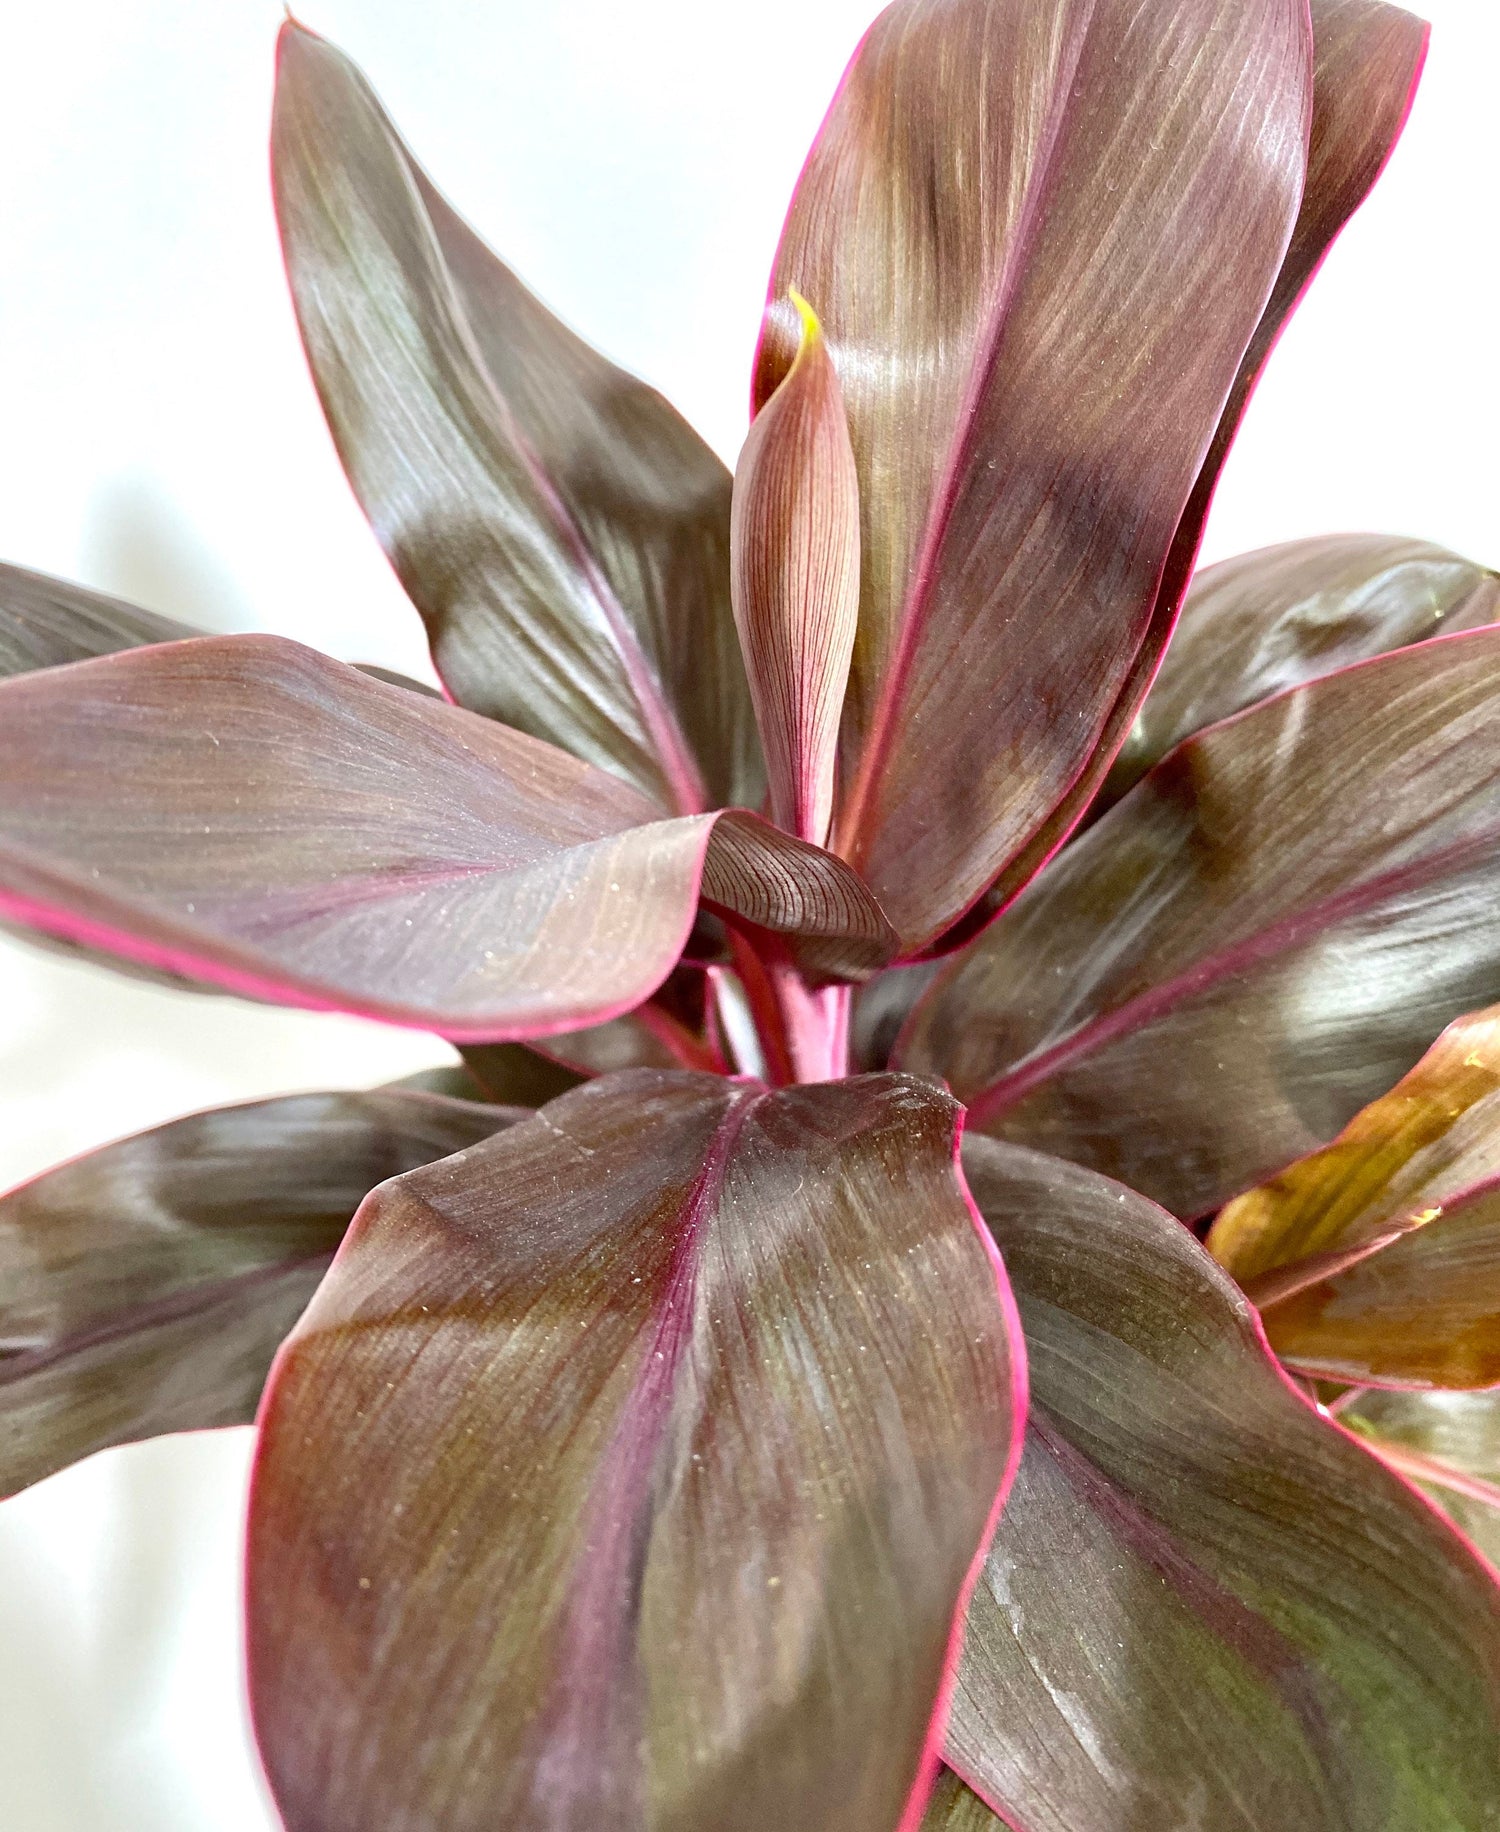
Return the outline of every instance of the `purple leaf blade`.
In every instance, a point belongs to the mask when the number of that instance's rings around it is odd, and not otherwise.
[[[1167,655],[1093,810],[1099,812],[1116,801],[1178,742],[1197,731],[1274,694],[1356,662],[1436,635],[1475,628],[1500,619],[1500,581],[1494,573],[1432,544],[1378,535],[1340,535],[1288,542],[1206,567],[1194,580]]]
[[[1411,1066],[1444,1024],[1500,995],[1500,938],[1490,914],[1500,833],[1500,631],[1487,629],[1438,639],[1354,666],[1252,708],[1180,744],[945,971],[917,1006],[896,1053],[902,1066],[948,1079],[980,1128],[1115,1174],[1185,1218],[1203,1214],[1326,1142]]]
[[[274,1353],[313,1293],[361,1200],[380,1181],[471,1145],[521,1116],[510,1110],[399,1090],[290,1096],[196,1114],[90,1152],[0,1197],[0,1494],[10,1494],[101,1448],[163,1433],[251,1422]]]
[[[808,967],[858,975],[889,955],[894,938],[850,869],[744,812],[661,821],[650,803],[617,778],[492,721],[383,683],[277,637],[223,637],[121,654],[0,683],[0,909],[8,918],[260,998],[354,1011],[471,1041],[544,1034],[602,1021],[640,1004],[670,972],[692,927],[699,893],[744,920],[788,935]]]
[[[910,951],[932,941],[970,907],[1028,842],[1086,763],[1147,631],[1160,572],[1223,405],[1281,263],[1302,187],[1311,59],[1305,6],[1285,0],[1013,5],[996,0],[895,5],[880,16],[855,57],[801,179],[773,275],[773,298],[793,285],[816,301],[842,381],[860,476],[864,583],[844,738],[847,799],[837,824],[838,848],[865,870]],[[788,366],[790,340],[772,312],[757,372],[761,400]]]
[[[1185,1229],[1140,1196],[1058,1160],[973,1136],[965,1141],[965,1172],[1014,1280],[1030,1356],[1033,1406],[1023,1461],[971,1606],[946,1759],[1006,1817],[1031,1832],[1104,1832],[1181,1823],[1254,1832],[1351,1832],[1357,1827],[1494,1826],[1500,1790],[1500,1586],[1459,1537],[1412,1491],[1300,1398],[1264,1347],[1252,1308]]]
[[[204,633],[164,616],[58,578],[9,565],[0,565],[0,678],[142,646],[190,638]]]
[[[1011,900],[1049,859],[1093,802],[1116,755],[1128,738],[1173,633],[1219,477],[1253,390],[1282,332],[1334,241],[1372,188],[1404,127],[1425,55],[1428,28],[1421,20],[1380,0],[1311,0],[1314,53],[1313,103],[1307,174],[1297,221],[1274,288],[1242,362],[1168,554],[1146,634],[1087,764],[1031,840],[947,939],[952,944],[969,938]]]
[[[731,548],[734,611],[767,761],[771,816],[783,829],[817,845],[825,843],[832,814],[839,727],[856,628],[859,587],[859,486],[838,380],[813,309],[798,297],[803,333],[792,367],[756,417],[742,452],[735,480]]]
[[[307,353],[336,445],[355,492],[428,630],[438,668],[457,701],[616,772],[675,813],[759,801],[763,774],[728,598],[729,477],[723,466],[657,393],[612,366],[549,315],[438,196],[414,163],[361,74],[334,48],[289,20],[281,39],[272,160],[284,250]]]
[[[262,1749],[288,1830],[418,1826],[745,1832],[771,1825],[842,1832],[916,1826],[930,1774],[929,1726],[950,1656],[953,1621],[1017,1443],[1024,1376],[1007,1324],[1002,1277],[976,1226],[953,1158],[958,1109],[938,1090],[894,1076],[765,1094],[718,1078],[640,1073],[589,1084],[477,1151],[384,1187],[363,1208],[336,1266],[273,1373],[253,1491],[249,1573],[251,1686]]]

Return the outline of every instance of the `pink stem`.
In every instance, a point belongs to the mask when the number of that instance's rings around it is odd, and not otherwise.
[[[743,935],[732,932],[734,964],[749,1004],[765,1056],[767,1077],[773,1085],[830,1081],[849,1074],[849,1027],[852,989],[844,985],[812,990],[794,965],[783,957],[768,958]]]
[[[769,971],[780,1014],[793,1080],[802,1083],[838,1080],[849,1073],[849,1030],[851,990],[846,984],[810,990],[794,968],[774,963]]]
[[[1472,1475],[1442,1461],[1377,1438],[1365,1437],[1361,1440],[1384,1461],[1399,1473],[1413,1480],[1442,1488],[1500,1509],[1500,1485]]]

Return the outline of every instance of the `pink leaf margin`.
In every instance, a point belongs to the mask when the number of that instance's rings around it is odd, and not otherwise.
[[[955,1693],[970,1601],[982,1573],[1022,1458],[1030,1399],[1029,1376],[1022,1320],[999,1248],[972,1196],[961,1163],[961,1148],[967,1113],[961,1107],[954,1133],[953,1160],[954,1176],[994,1276],[997,1299],[1013,1349],[1010,1362],[1013,1432],[1007,1463],[980,1542],[960,1590],[946,1652],[943,1671],[913,1789],[895,1832],[919,1832],[943,1757],[943,1748]]]

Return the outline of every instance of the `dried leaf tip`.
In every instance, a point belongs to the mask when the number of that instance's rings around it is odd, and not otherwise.
[[[840,386],[814,309],[795,289],[787,290],[802,325],[797,356],[751,427],[736,474],[731,533],[733,606],[767,763],[773,819],[787,831],[822,845],[831,825],[839,728],[853,647],[859,590],[859,510],[857,477]]]

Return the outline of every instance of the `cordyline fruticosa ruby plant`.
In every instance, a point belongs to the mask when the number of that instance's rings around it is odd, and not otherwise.
[[[1500,1118],[1500,713],[1497,580],[1433,546],[1366,536],[1298,542],[1189,575],[1224,452],[1280,326],[1398,135],[1425,47],[1417,20],[1366,1],[1172,0],[897,0],[859,46],[800,179],[772,276],[749,433],[734,480],[668,405],[560,326],[434,191],[350,63],[294,22],[284,28],[274,130],[275,197],[310,366],[351,484],[423,620],[450,700],[269,636],[204,636],[70,586],[11,571],[0,611],[0,904],[12,924],[157,975],[436,1031],[465,1063],[388,1089],[279,1098],[185,1118],[44,1175],[0,1202],[3,1473],[15,1488],[105,1444],[259,1417],[248,1546],[249,1684],[265,1767],[290,1832],[979,1832],[1470,1832],[1500,1824],[1500,1591],[1490,1568],[1430,1499],[1499,1549]]]

